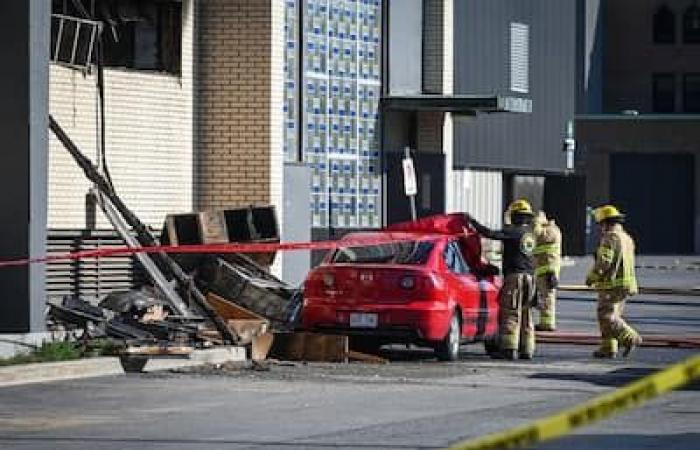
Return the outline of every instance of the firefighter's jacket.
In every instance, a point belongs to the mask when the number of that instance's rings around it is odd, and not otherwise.
[[[635,272],[635,245],[633,240],[624,230],[620,224],[616,224],[610,231],[603,233],[596,255],[595,264],[588,274],[587,284],[593,286],[597,291],[618,289],[629,295],[637,294],[638,290]]]
[[[506,225],[500,230],[493,230],[481,224],[474,219],[470,219],[471,224],[477,232],[489,239],[499,240],[503,242],[503,256],[502,267],[503,273],[505,276],[516,273],[525,273],[533,275],[534,267],[532,255],[535,245],[535,239],[533,235],[533,230],[531,225]]]
[[[539,224],[535,226],[535,237],[536,245],[533,252],[535,267],[535,276],[542,276],[551,273],[559,277],[561,265],[562,238],[560,230],[553,219],[543,224]]]

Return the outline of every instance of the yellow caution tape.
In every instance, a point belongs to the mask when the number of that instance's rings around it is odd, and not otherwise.
[[[700,378],[700,355],[696,355],[681,363],[674,365],[629,384],[610,393],[602,395],[591,400],[548,417],[505,431],[463,442],[453,445],[449,450],[499,450],[531,447],[541,442],[558,438],[571,433],[574,429],[588,425],[624,411],[638,407],[648,401],[695,380]]]

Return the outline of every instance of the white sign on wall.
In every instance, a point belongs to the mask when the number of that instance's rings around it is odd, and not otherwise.
[[[417,193],[417,184],[415,170],[412,158],[408,157],[402,160],[403,171],[404,179],[404,183],[405,195],[410,196],[415,196]]]

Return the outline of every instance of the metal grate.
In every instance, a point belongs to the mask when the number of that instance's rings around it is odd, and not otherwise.
[[[51,53],[50,57],[52,62],[58,63],[78,69],[87,71],[92,62],[96,42],[102,29],[102,24],[100,22],[69,16],[57,14],[52,14],[51,19]]]
[[[48,300],[54,300],[59,299],[66,295],[78,295],[87,300],[96,300],[113,291],[133,289],[147,282],[147,277],[139,263],[133,257],[105,257],[77,260],[55,261],[47,264],[46,271],[46,287]],[[49,231],[47,250],[50,255],[115,246],[125,246],[124,242],[114,231],[98,230],[78,230],[54,229]]]

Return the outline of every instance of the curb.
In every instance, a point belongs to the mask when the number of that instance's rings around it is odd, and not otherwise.
[[[14,365],[0,368],[0,387],[78,379],[107,376],[121,375],[125,374],[118,357],[96,357],[70,361]],[[155,358],[149,359],[144,371],[149,372],[195,366],[207,364],[219,364],[227,362],[239,362],[246,361],[246,353],[244,347],[227,347],[202,350],[196,350],[187,358]]]

